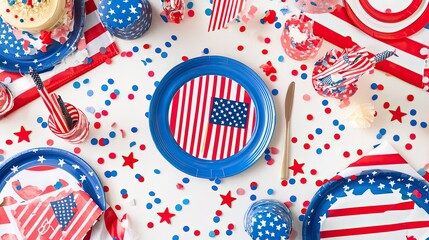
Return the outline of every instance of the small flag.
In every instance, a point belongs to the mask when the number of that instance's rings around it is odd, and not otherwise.
[[[248,114],[248,104],[244,102],[240,102],[226,99],[218,98],[213,98],[212,109],[210,119],[210,123],[215,124],[219,124],[225,126],[244,128],[246,127],[247,118]]]
[[[72,193],[66,197],[60,200],[51,202],[51,205],[54,211],[55,216],[61,226],[61,228],[64,232],[64,230],[70,222],[71,220],[74,216],[75,215],[74,210],[77,206]]]

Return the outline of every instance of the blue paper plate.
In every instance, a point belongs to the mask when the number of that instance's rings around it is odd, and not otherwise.
[[[252,69],[237,61],[229,58],[218,56],[204,56],[185,61],[169,71],[161,81],[152,98],[149,113],[149,123],[152,137],[159,151],[174,167],[192,176],[211,179],[228,177],[240,173],[254,164],[266,149],[271,139],[275,126],[275,107],[269,91],[262,79]],[[243,144],[242,148],[232,154],[216,159],[211,157],[199,157],[177,141],[170,128],[170,107],[177,92],[187,84],[196,79],[209,79],[203,84],[212,84],[209,76],[217,76],[221,79],[226,78],[246,91],[247,99],[251,99],[250,103],[235,101],[228,101],[229,106],[233,104],[240,105],[248,112],[241,115],[245,119],[239,124],[244,124],[242,129],[237,128],[236,132],[252,127],[251,133]],[[215,119],[202,117],[201,126],[212,124]],[[213,94],[205,104],[214,104],[219,98]],[[221,137],[215,141],[219,143],[219,148],[224,147],[225,137]],[[204,101],[198,99],[199,93],[192,94],[202,105]],[[207,131],[203,130],[204,134],[206,140],[210,127]],[[204,149],[198,145],[193,149]],[[189,116],[198,113],[188,112]],[[227,89],[222,87],[219,82],[220,89]],[[214,154],[217,150],[211,149]],[[254,117],[250,120],[252,112]],[[233,123],[231,119],[226,122]],[[193,111],[191,106],[188,111]],[[208,144],[213,144],[211,139]],[[177,109],[173,106],[171,110]],[[190,141],[194,141],[191,136]],[[205,142],[200,146],[205,146]]]
[[[83,28],[85,20],[85,13],[84,8],[85,0],[75,0],[74,9],[74,24],[73,31],[69,33],[69,37],[65,44],[61,44],[55,41],[54,44],[48,46],[46,52],[39,51],[37,54],[31,55],[25,55],[20,43],[16,39],[8,25],[4,23],[0,17],[0,32],[4,33],[9,42],[9,44],[0,44],[0,68],[6,71],[13,72],[19,72],[24,74],[29,72],[31,68],[39,73],[47,71],[51,69],[63,59],[75,50],[75,46],[80,39],[83,32]],[[10,44],[14,44],[12,48]],[[15,47],[21,47],[18,49]]]
[[[381,234],[385,231],[392,233],[401,234],[400,230],[424,229],[423,225],[429,222],[424,223],[421,219],[414,221],[412,216],[416,217],[415,213],[403,218],[396,218],[399,223],[392,223],[392,215],[387,214],[400,211],[414,211],[414,207],[423,209],[417,215],[427,214],[429,220],[429,189],[427,183],[414,178],[404,173],[384,170],[373,169],[362,172],[359,176],[354,176],[330,181],[321,187],[311,201],[304,218],[302,235],[304,240],[318,240],[322,238],[330,239],[334,237],[340,239],[344,238],[351,235],[356,237],[352,239],[369,239],[382,239],[375,234]],[[341,222],[341,226],[338,227],[330,225],[330,229],[325,229],[321,232],[321,221],[326,221],[331,218],[337,218],[333,221]],[[389,198],[390,203],[383,202],[378,204],[374,199],[378,197],[382,197],[382,194],[395,194],[400,195],[383,195]],[[364,193],[367,198],[364,202],[356,199],[356,196],[361,198]],[[377,223],[366,223],[365,219],[377,219]],[[398,236],[391,239],[407,239]],[[401,199],[395,200],[394,196],[400,196]],[[400,207],[405,205],[408,206],[406,208]],[[411,236],[411,232],[405,233]],[[370,195],[371,199],[367,199]],[[407,223],[408,220],[411,224]]]
[[[21,171],[27,169],[34,167],[54,167],[59,168],[67,172],[82,184],[84,191],[89,194],[92,198],[102,210],[106,210],[106,201],[102,184],[94,170],[82,159],[72,153],[60,149],[43,147],[41,148],[30,149],[22,152],[14,156],[1,165],[0,166],[0,192],[4,189],[6,182]],[[42,171],[40,178],[44,178]],[[65,161],[60,161],[60,159]]]

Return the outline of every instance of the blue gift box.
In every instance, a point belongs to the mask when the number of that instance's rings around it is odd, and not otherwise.
[[[135,39],[141,36],[150,28],[152,20],[152,9],[148,0],[101,0],[98,7],[99,14],[102,22],[112,35],[124,39]]]

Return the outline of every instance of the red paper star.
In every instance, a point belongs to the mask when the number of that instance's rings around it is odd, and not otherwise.
[[[303,166],[306,164],[302,163],[303,164],[298,163],[296,159],[294,159],[294,164],[288,168],[291,169],[293,172],[293,176],[297,175],[298,173],[302,173],[302,174],[304,173],[303,168]]]
[[[227,204],[231,209],[232,206],[232,202],[237,199],[231,196],[231,191],[230,191],[225,195],[220,194],[220,195],[222,199],[221,205]]]
[[[398,120],[401,124],[402,122],[402,117],[407,115],[406,113],[402,112],[401,111],[400,106],[398,106],[396,110],[389,110],[389,111],[392,115],[391,121]]]
[[[276,69],[273,66],[271,61],[267,61],[267,63],[261,65],[260,67],[266,75],[267,76],[271,75],[272,74],[277,73]]]
[[[134,163],[138,162],[138,159],[134,158],[133,153],[132,151],[128,156],[122,156],[124,160],[124,162],[122,166],[129,166],[132,170],[134,167]]]
[[[30,142],[29,135],[33,132],[30,130],[27,131],[24,127],[25,126],[21,126],[21,128],[19,132],[15,132],[14,135],[18,136],[18,143],[23,141]]]
[[[175,214],[169,212],[168,206],[164,211],[165,212],[160,212],[156,213],[161,217],[160,223],[164,222],[164,221],[168,223],[169,224],[171,224],[171,218],[175,216]]]

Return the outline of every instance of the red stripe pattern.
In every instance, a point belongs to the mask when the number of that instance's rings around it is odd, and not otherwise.
[[[223,76],[213,75],[208,75],[196,78],[188,82],[180,88],[173,98],[170,108],[170,129],[177,143],[188,153],[198,158],[217,160],[227,158],[241,150],[251,137],[256,122],[255,117],[255,108],[249,94],[238,84],[234,81]],[[228,99],[237,102],[246,103],[248,107],[248,112],[245,127],[240,128],[211,123],[210,118],[212,114],[214,98]]]
[[[213,31],[218,30],[225,27],[229,22],[236,18],[239,13],[243,10],[246,0],[214,0],[212,10],[212,12],[209,24],[208,31]]]

